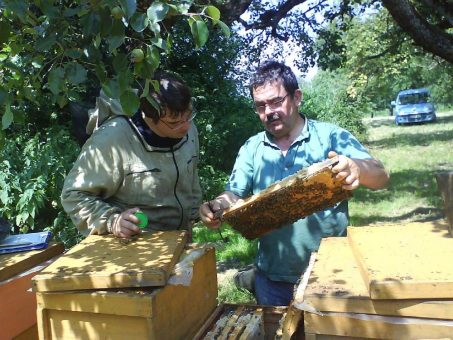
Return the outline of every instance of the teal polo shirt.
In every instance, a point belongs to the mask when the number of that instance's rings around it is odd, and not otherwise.
[[[333,151],[351,158],[366,159],[372,158],[363,145],[348,131],[335,125],[308,119],[304,117],[305,121],[304,127],[300,134],[290,147],[285,156],[272,140],[272,136],[264,131],[248,139],[241,148],[236,159],[234,167],[225,189],[243,198],[258,193],[277,181],[281,180],[314,163],[322,161],[328,158],[328,152]],[[332,236],[345,236],[348,223],[348,204],[346,200],[328,209],[318,212],[266,234],[259,239],[256,265],[270,280],[296,283],[308,265],[311,252],[318,250],[321,238]]]

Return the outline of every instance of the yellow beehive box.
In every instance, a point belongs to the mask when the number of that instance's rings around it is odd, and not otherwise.
[[[304,291],[298,290],[295,299],[295,306],[304,309],[321,312],[358,313],[379,315],[411,317],[453,320],[453,299],[400,299],[396,300],[388,299],[374,300],[370,298],[366,285],[361,276],[358,264],[355,259],[347,238],[341,237],[331,237],[322,240],[317,254],[313,255],[316,260],[310,273],[310,278]]]
[[[190,339],[198,330],[216,307],[217,287],[217,280],[214,248],[205,246],[183,250],[182,260],[176,266],[174,272],[165,286],[160,288],[131,288],[107,290],[44,292],[37,292],[38,312],[38,328],[40,339],[180,339]]]

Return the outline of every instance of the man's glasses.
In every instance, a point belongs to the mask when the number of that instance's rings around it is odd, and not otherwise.
[[[255,104],[255,109],[257,114],[261,114],[265,113],[266,109],[266,107],[268,107],[272,110],[275,110],[281,107],[288,94],[287,94],[283,97],[274,99],[274,100],[268,103],[266,103],[258,105]]]
[[[159,121],[163,123],[165,125],[171,130],[177,130],[183,127],[184,125],[193,121],[197,114],[197,112],[195,111],[191,111],[189,117],[186,119],[178,121],[172,122],[165,122],[164,120],[160,119]]]

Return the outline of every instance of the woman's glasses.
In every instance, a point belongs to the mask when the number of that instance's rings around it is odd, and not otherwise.
[[[193,121],[197,114],[197,112],[193,110],[190,113],[188,118],[186,119],[181,120],[177,121],[167,122],[162,119],[158,120],[161,122],[165,125],[171,130],[177,130],[183,127],[184,125]]]

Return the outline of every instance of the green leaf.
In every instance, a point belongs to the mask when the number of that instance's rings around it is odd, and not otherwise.
[[[130,69],[123,71],[118,74],[118,79],[119,89],[121,93],[122,93],[126,91],[130,88],[130,84],[132,83],[134,79],[132,75]]]
[[[101,39],[100,34],[97,34],[93,42],[94,47],[99,48],[101,43]]]
[[[217,22],[220,18],[220,12],[216,7],[211,5],[212,6],[207,6],[205,9],[206,14],[212,18],[213,22]]]
[[[153,37],[155,38],[150,39],[150,42],[154,45],[164,50],[166,49],[166,43],[162,38],[158,37]]]
[[[153,71],[159,66],[160,60],[160,56],[158,51],[155,47],[151,46],[148,46],[145,60],[149,63]]]
[[[51,92],[56,95],[61,91],[63,83],[64,83],[64,72],[63,68],[59,67],[57,67],[52,69],[49,73],[48,82],[48,86]]]
[[[63,11],[63,16],[66,17],[71,17],[77,15],[81,12],[81,8],[79,7],[76,7],[72,8],[65,8]]]
[[[60,14],[59,10],[58,8],[53,6],[52,2],[48,1],[49,2],[43,1],[41,1],[39,6],[44,15],[51,18],[55,18],[59,16]]]
[[[147,16],[143,13],[138,13],[137,11],[132,17],[130,21],[131,27],[137,32],[141,32],[145,29],[148,24],[148,20]]]
[[[45,51],[47,52],[56,42],[57,38],[56,33],[50,33],[50,35],[42,38],[38,39],[35,45],[36,50],[41,51]]]
[[[8,96],[8,92],[4,89],[1,86],[0,89],[0,106],[4,105],[4,103],[5,103]]]
[[[113,60],[113,65],[114,69],[116,72],[117,73],[123,72],[124,70],[128,69],[128,58],[126,54],[122,53],[117,53]]]
[[[160,25],[158,23],[154,22],[152,22],[148,20],[149,24],[148,25],[150,29],[155,35],[159,35],[160,33]]]
[[[106,8],[103,9],[99,11],[100,19],[100,36],[103,37],[108,37],[110,34],[112,30],[114,20],[111,16],[110,11]]]
[[[74,62],[73,62],[66,65],[66,72],[67,80],[71,83],[75,85],[78,85],[84,82],[87,78],[87,71],[83,66],[78,63]]]
[[[103,64],[101,63],[97,63],[95,67],[95,72],[98,79],[101,84],[106,82],[107,80],[107,73]]]
[[[77,59],[81,57],[82,55],[82,51],[78,48],[71,48],[73,49],[69,49],[64,52],[64,55],[71,58]]]
[[[80,20],[82,28],[82,32],[84,36],[88,37],[92,35],[96,35],[100,30],[100,18],[98,14],[94,12],[91,12],[86,15],[82,16]]]
[[[27,3],[29,2],[25,1],[8,1],[7,6],[7,7],[17,15],[17,17],[22,18],[26,16],[26,13],[28,9]]]
[[[208,34],[209,34],[207,27],[204,21],[200,19],[201,20],[189,20],[189,23],[191,30],[192,35],[195,41],[196,48],[201,48],[206,42],[208,38]]]
[[[184,3],[176,5],[177,11],[182,14],[187,14],[190,8],[191,4],[190,2],[184,2]]]
[[[68,102],[68,99],[66,95],[61,95],[57,97],[56,101],[59,107],[62,108],[66,106]]]
[[[147,96],[149,92],[149,89],[150,79],[146,79],[145,84],[145,86],[143,90],[141,96],[140,94],[140,98],[143,98]]]
[[[148,94],[146,97],[147,101],[151,104],[156,111],[159,112],[161,111],[161,108],[154,97],[153,97]],[[154,88],[156,87],[154,86],[153,86]]]
[[[125,37],[125,28],[121,21],[117,20],[114,23],[113,29],[110,37],[106,37],[109,44],[109,50],[112,51],[114,50],[123,44]]]
[[[102,88],[108,97],[117,99],[121,96],[120,95],[119,85],[117,81],[113,79],[110,79],[106,82],[102,84]]]
[[[137,5],[135,0],[120,0],[121,7],[124,9],[126,16],[128,19],[132,17],[136,12],[137,8]]]
[[[147,11],[147,15],[150,22],[152,22],[156,23],[162,21],[165,17],[169,9],[169,6],[165,3],[157,2],[153,2]]]
[[[13,121],[13,115],[10,109],[10,105],[8,104],[7,103],[2,119],[2,128],[3,130],[8,128],[11,124]]]
[[[137,94],[133,91],[130,89],[121,94],[120,98],[120,102],[124,112],[129,115],[132,115],[138,110],[139,106],[139,98]]]
[[[6,42],[8,41],[11,33],[11,28],[9,24],[7,22],[1,21],[0,24],[0,47]]]
[[[217,23],[217,24],[221,29],[222,30],[224,35],[228,38],[229,38],[231,33],[229,27],[223,22],[219,20]]]
[[[145,79],[148,78],[153,75],[154,71],[151,65],[145,60],[143,62],[134,64],[134,70],[135,74]]]

